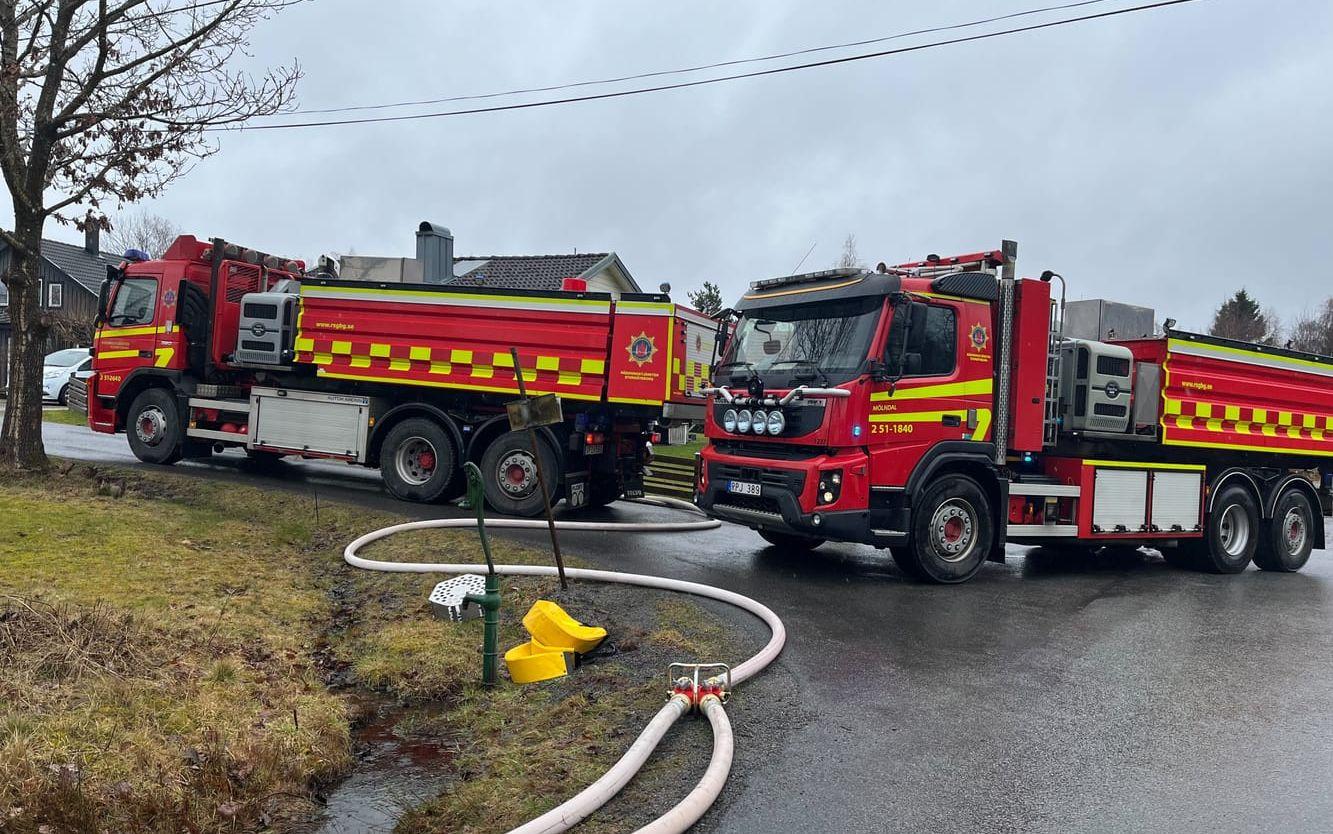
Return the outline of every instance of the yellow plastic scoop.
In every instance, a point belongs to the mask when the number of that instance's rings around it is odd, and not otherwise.
[[[525,684],[558,678],[568,674],[573,665],[573,654],[559,649],[545,646],[535,640],[513,647],[503,655],[513,683]]]
[[[523,619],[523,624],[537,643],[549,648],[574,652],[582,654],[590,651],[601,643],[607,636],[606,630],[600,627],[586,626],[576,620],[555,603],[547,600],[538,600]]]

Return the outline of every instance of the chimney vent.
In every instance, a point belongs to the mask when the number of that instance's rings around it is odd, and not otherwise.
[[[422,282],[429,284],[443,284],[450,283],[454,276],[453,267],[454,237],[448,228],[423,220],[417,231],[416,257],[421,266]]]
[[[101,254],[100,243],[101,217],[90,211],[85,218],[85,250],[89,253],[95,256]]]

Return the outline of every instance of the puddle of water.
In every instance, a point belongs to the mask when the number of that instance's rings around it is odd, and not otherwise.
[[[437,796],[448,781],[449,765],[454,752],[447,744],[431,739],[398,737],[393,727],[409,717],[409,713],[400,711],[375,716],[353,733],[353,748],[358,757],[350,776],[329,791],[321,823],[315,830],[316,834],[381,834],[392,831],[399,819],[409,810]]]

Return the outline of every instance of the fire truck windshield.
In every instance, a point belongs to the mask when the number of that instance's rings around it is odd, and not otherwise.
[[[768,308],[744,312],[723,361],[717,368],[717,383],[734,384],[757,373],[768,387],[784,388],[813,381],[820,385],[834,385],[854,379],[861,371],[867,356],[882,306],[882,298],[868,297],[839,301]]]

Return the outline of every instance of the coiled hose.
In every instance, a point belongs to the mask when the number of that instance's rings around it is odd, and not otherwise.
[[[562,833],[597,810],[619,792],[640,769],[673,724],[692,707],[690,699],[676,694],[654,717],[622,756],[601,778],[559,806],[513,830],[510,834],[553,834]],[[744,595],[704,584],[656,576],[603,570],[570,568],[564,572],[571,579],[615,583],[686,593],[727,603],[760,618],[772,632],[769,640],[756,654],[731,669],[732,687],[758,674],[778,657],[786,641],[786,629],[780,618],[766,606]],[[714,737],[713,753],[704,776],[686,798],[662,816],[639,831],[655,834],[679,834],[695,823],[717,799],[729,773],[734,749],[733,732],[720,699],[709,695],[699,705],[710,722]],[[399,533],[431,529],[464,529],[477,527],[472,518],[426,520],[393,525],[363,535],[346,546],[343,559],[353,567],[381,572],[462,574],[487,572],[487,566],[443,563],[407,563],[370,559],[357,555],[365,546]],[[718,528],[721,522],[711,519],[687,522],[606,522],[556,521],[558,529],[574,531],[653,532],[686,532]],[[557,576],[555,567],[527,565],[495,565],[496,573],[509,576]],[[497,519],[485,522],[488,529],[547,529],[543,520]],[[640,503],[699,512],[692,503],[670,498],[637,499]]]

